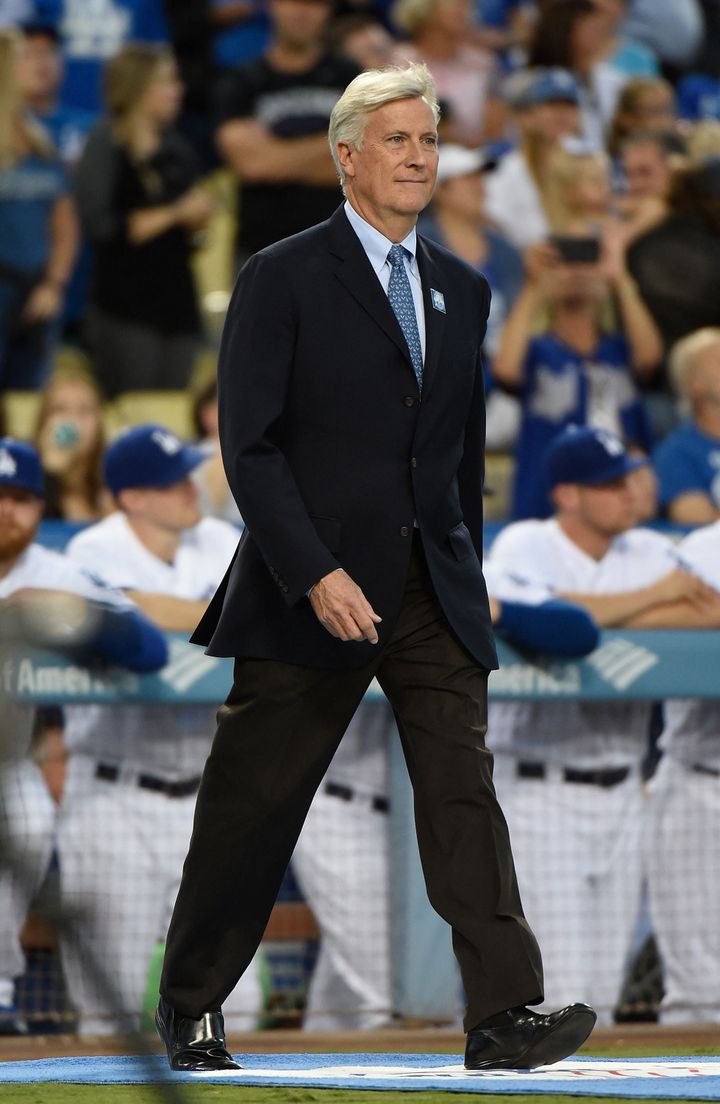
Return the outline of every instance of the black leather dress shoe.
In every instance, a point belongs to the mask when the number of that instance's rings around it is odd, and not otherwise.
[[[210,1071],[240,1069],[240,1065],[234,1061],[226,1048],[223,1017],[220,1012],[207,1012],[199,1020],[179,1015],[161,996],[155,1016],[155,1021],[158,1032],[166,1047],[170,1065],[173,1070],[190,1071]]]
[[[488,1026],[479,1025],[468,1033],[465,1056],[465,1068],[473,1070],[496,1069],[531,1069],[556,1062],[574,1053],[588,1037],[596,1021],[596,1013],[587,1004],[577,1003],[547,1015],[538,1014],[523,1006],[506,1011],[507,1022]]]

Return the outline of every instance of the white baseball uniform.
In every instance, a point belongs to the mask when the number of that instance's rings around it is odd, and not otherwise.
[[[544,954],[546,1006],[561,1006],[578,999],[595,1006],[600,1022],[609,1023],[619,995],[639,905],[642,879],[643,795],[640,768],[647,749],[650,705],[643,702],[517,702],[491,704],[488,740],[498,764],[498,779],[513,778],[506,789],[500,781],[501,800],[509,826],[524,909]],[[488,564],[510,573],[519,573],[560,593],[619,593],[649,585],[677,566],[675,550],[668,538],[649,530],[635,529],[617,537],[604,557],[597,562],[567,537],[556,520],[518,522],[502,530],[492,547]]]
[[[215,728],[215,707],[159,704],[75,707],[66,711],[66,741],[70,755],[59,827],[61,886],[65,902],[78,911],[79,939],[62,944],[63,960],[70,995],[79,1015],[79,1030],[85,1033],[109,1033],[118,1030],[117,1009],[122,1008],[126,1026],[137,1026],[148,978],[148,969],[158,942],[164,939],[190,838],[197,787]],[[118,512],[78,534],[69,544],[67,553],[112,586],[197,600],[210,599],[221,580],[237,545],[238,531],[226,522],[207,518],[184,533],[172,564],[154,555],[136,537],[125,515]],[[227,1030],[252,1029],[261,1008],[261,996],[257,968],[253,963],[224,1007]],[[110,991],[88,964],[97,961],[112,984]]]
[[[20,936],[30,905],[46,875],[55,843],[56,809],[40,770],[30,756],[34,709],[32,705],[4,700],[3,705],[5,720],[0,768],[0,850],[12,855],[12,868],[0,872],[0,1006],[13,1004],[14,978],[23,973],[25,962],[20,943]],[[99,585],[82,567],[56,552],[32,543],[0,581],[0,601],[22,589],[43,589],[64,591],[125,609],[133,605],[123,595]]]
[[[649,789],[647,868],[651,919],[662,959],[665,990],[660,1013],[662,1023],[720,1022],[720,859],[717,852],[720,839],[720,702],[716,700],[676,700],[665,702],[665,727],[659,743],[664,753]],[[720,521],[689,534],[677,550],[684,565],[720,591]]]

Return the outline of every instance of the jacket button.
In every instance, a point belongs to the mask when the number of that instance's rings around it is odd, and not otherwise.
[[[414,457],[412,457],[410,463],[412,468],[415,469],[417,466],[417,459]]]
[[[409,408],[413,407],[416,401],[414,397],[408,395],[404,397],[403,401],[405,406]]]
[[[281,588],[284,593],[288,593],[290,587],[286,584],[282,584]]]
[[[399,535],[402,537],[407,537],[410,535],[410,531],[409,527],[405,526],[401,526],[399,530]]]

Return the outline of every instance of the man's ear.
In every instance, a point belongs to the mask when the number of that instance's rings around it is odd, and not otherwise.
[[[355,149],[347,142],[341,141],[336,144],[337,157],[341,167],[346,177],[354,178],[354,157]]]

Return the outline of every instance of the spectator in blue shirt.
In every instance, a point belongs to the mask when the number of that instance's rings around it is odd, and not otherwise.
[[[23,27],[24,45],[19,67],[19,79],[25,103],[49,134],[65,166],[71,170],[81,154],[88,136],[96,120],[95,113],[61,103],[60,94],[65,69],[58,32],[50,25],[30,22]],[[62,321],[63,338],[68,339],[78,334],[87,308],[88,291],[91,269],[89,249],[86,244],[79,252],[74,271],[67,290]]]
[[[662,346],[657,329],[625,267],[621,241],[606,231],[599,264],[564,263],[555,248],[545,243],[531,248],[526,255],[527,281],[505,325],[493,366],[494,375],[504,387],[518,391],[522,401],[522,419],[516,454],[516,468],[512,518],[547,517],[552,511],[545,474],[539,460],[553,439],[569,424],[590,425],[613,432],[647,452],[651,443],[648,421],[634,380],[651,376],[662,358]],[[538,314],[546,316],[536,330]]]
[[[655,452],[653,462],[659,480],[661,505],[670,521],[691,526],[708,524],[720,520],[720,328],[707,327],[684,337],[675,344],[670,355],[669,368],[672,381],[688,415],[688,420],[668,435]]]
[[[32,390],[42,385],[49,372],[52,349],[67,284],[73,269],[77,248],[77,224],[65,171],[46,133],[25,112],[18,79],[18,66],[23,46],[22,36],[15,30],[0,31],[0,388]]]

